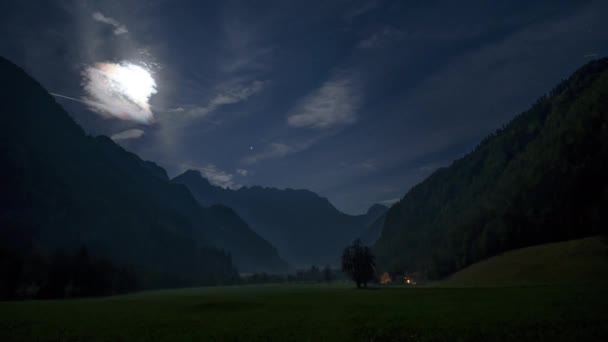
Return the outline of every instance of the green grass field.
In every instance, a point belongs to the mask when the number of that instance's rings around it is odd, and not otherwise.
[[[607,341],[608,334],[608,291],[602,288],[552,287],[473,288],[387,288],[375,290],[358,290],[344,286],[321,286],[278,285],[270,286],[207,288],[164,291],[103,299],[9,303],[0,304],[0,341],[36,340],[41,341],[182,341],[206,340],[281,341],[287,340],[310,341],[333,340],[375,341],[386,340],[425,341],[486,341],[490,340],[547,341]]]
[[[540,245],[507,252],[472,265],[454,274],[448,279],[440,284],[444,286],[505,286],[551,284],[569,284],[574,285],[603,283],[608,284],[608,245],[603,237],[591,237],[583,239]]]
[[[319,285],[267,285],[185,289],[148,292],[108,298],[75,300],[12,302],[0,303],[0,341],[210,341],[217,340],[240,341],[323,341],[327,340],[356,341],[608,341],[608,289],[603,282],[563,283],[510,286],[471,286],[471,281],[485,281],[480,272],[458,277],[467,280],[470,287],[451,287],[451,281],[433,286],[412,288],[394,287],[358,290],[347,284]],[[504,254],[500,266],[506,267],[510,265]],[[555,244],[552,249],[555,253],[564,247]],[[580,239],[578,251],[588,242]],[[576,253],[570,258],[588,258]],[[516,253],[513,263],[521,259]],[[553,264],[544,267],[564,267]]]

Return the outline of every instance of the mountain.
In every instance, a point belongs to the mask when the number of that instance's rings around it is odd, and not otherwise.
[[[598,234],[608,226],[608,77],[608,59],[601,59],[587,64],[545,96],[541,97],[529,110],[520,114],[505,126],[486,138],[470,153],[448,167],[439,169],[424,181],[411,189],[403,198],[389,209],[381,236],[374,247],[380,268],[393,271],[421,271],[432,277],[443,277],[474,262],[508,250],[543,243],[577,238]]]
[[[370,224],[366,230],[363,233],[360,238],[363,243],[367,245],[372,245],[380,238],[386,219],[386,213],[388,209],[387,207],[382,214],[378,216],[376,220]]]
[[[164,170],[152,162],[144,161],[116,144],[108,137],[88,137],[46,90],[22,70],[7,60],[0,58],[0,73],[3,83],[0,93],[0,177],[2,184],[0,195],[0,254],[18,256],[33,253],[47,255],[57,251],[74,251],[83,246],[92,254],[135,269],[149,287],[218,283],[233,280],[236,274],[235,264],[240,271],[269,271],[284,270],[286,266],[272,245],[251,230],[231,209],[219,206],[202,208],[185,187],[170,182]]]
[[[373,205],[366,214],[353,216],[345,214],[336,209],[329,201],[308,190],[279,189],[262,187],[243,187],[237,190],[225,189],[211,184],[197,171],[189,170],[173,179],[174,183],[183,184],[188,188],[201,205],[223,204],[234,209],[256,232],[276,246],[280,254],[291,264],[298,267],[329,264],[337,265],[343,248],[362,233],[370,225],[388,209],[380,205]]]
[[[366,220],[364,223],[365,226],[369,228],[384,217],[389,208],[387,206],[379,204],[373,204],[368,210],[365,215]]]

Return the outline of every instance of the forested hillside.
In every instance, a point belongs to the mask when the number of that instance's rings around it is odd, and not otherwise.
[[[531,108],[482,141],[476,149],[450,166],[438,170],[423,182],[413,188],[389,210],[381,237],[374,247],[380,268],[395,271],[421,271],[432,277],[442,277],[477,261],[507,250],[547,242],[565,240],[597,234],[608,226],[608,92],[608,58],[588,63],[546,95],[541,97]]]

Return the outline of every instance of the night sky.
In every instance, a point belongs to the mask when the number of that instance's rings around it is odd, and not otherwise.
[[[216,1],[3,1],[0,5],[0,54],[24,68],[51,92],[86,102],[56,98],[88,133],[108,135],[123,147],[164,167],[172,177],[188,169],[198,169],[215,184],[233,188],[255,185],[314,190],[346,213],[361,213],[374,203],[391,204],[431,172],[470,151],[485,136],[502,126],[584,63],[608,54],[608,1]],[[108,69],[136,65],[150,72],[156,87],[134,104],[97,88]]]

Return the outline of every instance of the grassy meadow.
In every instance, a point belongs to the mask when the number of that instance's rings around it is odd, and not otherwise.
[[[574,285],[608,283],[608,245],[605,238],[599,237],[587,238],[546,244],[514,250],[476,263],[454,274],[440,284],[444,286],[517,286],[549,284]]]
[[[443,283],[416,287],[394,286],[357,290],[351,284],[311,285],[296,285],[292,284],[197,288],[136,293],[131,295],[91,299],[13,302],[0,302],[0,341],[290,341],[540,341],[608,341],[608,287],[605,282],[546,282],[559,272],[570,272],[575,279],[591,272],[595,274],[607,265],[589,254],[594,247],[595,253],[603,253],[604,247],[595,240],[586,239],[562,244],[546,245],[504,254],[473,266]],[[533,275],[535,281],[512,285],[512,280]],[[552,264],[537,264],[538,259],[553,260]],[[558,255],[566,255],[570,263],[555,262],[564,259]]]
[[[14,302],[0,303],[0,341],[184,341],[205,340],[282,341],[286,340],[307,341],[334,340],[373,341],[392,340],[419,341],[485,341],[489,340],[606,341],[608,334],[608,291],[603,287],[544,286],[468,288],[389,288],[358,290],[346,285],[269,285],[171,290],[99,299]]]

